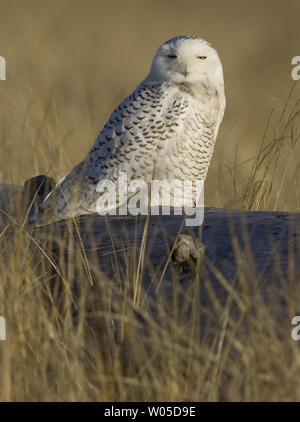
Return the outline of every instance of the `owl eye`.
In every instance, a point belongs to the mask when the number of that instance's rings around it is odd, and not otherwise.
[[[174,59],[178,58],[176,57],[178,56],[174,54],[170,54],[166,56],[169,58]]]
[[[208,57],[206,56],[197,56],[197,58],[201,60],[204,60]]]

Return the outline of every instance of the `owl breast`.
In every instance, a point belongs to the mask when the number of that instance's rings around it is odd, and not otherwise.
[[[165,176],[171,179],[173,178],[181,180],[205,180],[206,176],[212,156],[222,112],[218,92],[212,88],[204,90],[201,94],[196,96],[189,87],[184,86],[179,88],[185,97],[190,97],[185,101],[189,101],[190,105],[181,129],[173,141],[169,146],[169,150],[165,160]]]

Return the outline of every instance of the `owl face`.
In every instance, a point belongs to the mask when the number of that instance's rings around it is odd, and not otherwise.
[[[188,83],[195,84],[208,78],[223,84],[223,74],[221,62],[215,49],[207,42],[201,38],[195,37],[180,36],[172,39],[160,46],[154,58],[148,78],[153,81],[164,81],[176,83]]]

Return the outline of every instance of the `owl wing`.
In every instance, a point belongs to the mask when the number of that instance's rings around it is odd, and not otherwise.
[[[189,105],[188,99],[178,95],[178,90],[169,89],[165,84],[157,83],[151,85],[142,83],[137,89],[118,106],[109,118],[86,159],[87,163],[87,169],[85,174],[90,180],[97,182],[103,177],[107,177],[118,170],[126,170],[129,179],[133,172],[139,172],[139,176],[146,177],[147,171],[153,164],[154,155],[171,139],[178,133],[186,115]]]
[[[97,183],[103,179],[114,179],[119,171],[125,171],[128,178],[141,177],[148,178],[152,171],[158,151],[164,149],[175,138],[182,128],[189,109],[190,103],[188,96],[181,93],[176,89],[161,83],[147,84],[143,82],[137,87],[135,91],[120,104],[111,115],[96,140],[86,159],[73,168],[64,178],[59,181],[55,188],[44,201],[40,209],[40,216],[44,216],[46,221],[59,219],[88,213],[96,211],[95,205],[99,195],[96,189]]]

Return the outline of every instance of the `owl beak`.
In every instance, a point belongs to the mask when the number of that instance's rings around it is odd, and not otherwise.
[[[188,73],[187,69],[187,65],[185,64],[181,64],[179,67],[178,72],[182,74],[185,78],[186,77]]]

